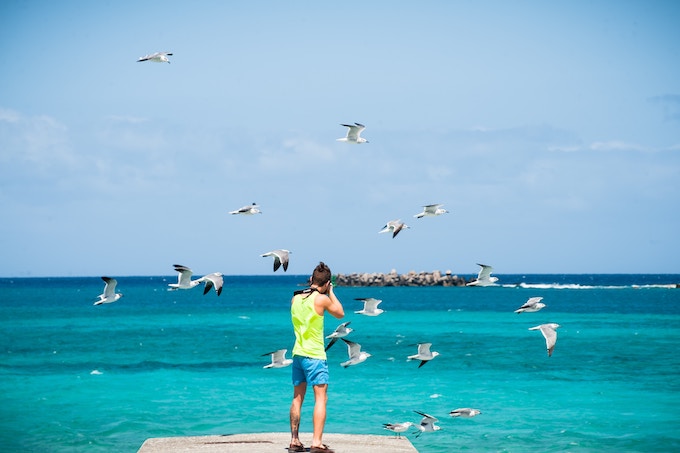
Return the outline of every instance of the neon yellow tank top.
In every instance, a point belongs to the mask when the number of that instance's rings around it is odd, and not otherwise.
[[[294,355],[325,360],[327,358],[324,349],[324,316],[319,316],[314,307],[314,300],[318,293],[300,294],[294,296],[291,307],[291,316],[295,334],[296,340],[292,353]]]

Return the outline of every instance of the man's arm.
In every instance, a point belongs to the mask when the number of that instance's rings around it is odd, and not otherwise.
[[[323,310],[327,311],[333,316],[338,319],[344,318],[344,309],[341,303],[338,298],[334,294],[332,285],[329,285],[329,289],[327,295],[320,294],[315,300],[315,304],[320,303],[316,310],[319,315],[323,315]]]

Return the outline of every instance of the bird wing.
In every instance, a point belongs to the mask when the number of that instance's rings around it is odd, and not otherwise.
[[[478,280],[488,280],[493,270],[494,269],[490,266],[477,263],[481,268],[478,274]]]
[[[399,223],[395,225],[393,234],[393,238],[403,229],[407,227],[406,225],[402,223]]]
[[[548,351],[548,355],[551,356],[554,349],[556,343],[557,333],[555,329],[550,326],[544,326],[546,325],[540,327],[540,330],[546,340],[546,346]]]
[[[207,279],[203,281],[205,281],[205,285],[203,295],[207,294],[213,287],[214,285],[212,281]]]
[[[275,253],[279,260],[279,265],[283,266],[284,271],[287,271],[288,266],[289,262],[289,251],[285,250],[277,250]]]
[[[432,205],[428,205],[424,206],[424,210],[426,213],[435,214],[437,210],[443,204],[430,204]]]
[[[106,283],[103,294],[104,298],[108,298],[112,296],[114,296],[117,283],[116,279],[107,277],[102,277],[102,278]]]
[[[432,357],[432,354],[430,350],[432,343],[422,343],[418,345],[418,355],[425,357]]]
[[[179,265],[174,265],[175,271],[179,272],[178,279],[178,284],[181,286],[189,285],[193,273],[191,269],[185,266]]]
[[[155,53],[145,55],[145,56],[139,58],[138,61],[146,61],[152,59],[161,55],[163,53],[159,52],[153,52]]]
[[[274,352],[273,351],[272,357],[272,361],[275,362],[283,362],[285,359],[285,354],[287,351],[287,349],[281,349]]]
[[[346,137],[348,141],[357,141],[361,132],[361,131],[366,127],[358,123],[355,123],[355,125],[343,124],[341,125],[348,128]]]
[[[531,297],[525,302],[524,306],[531,306],[536,304],[542,301],[543,297]]]
[[[366,298],[368,299],[364,299],[364,310],[369,311],[374,311],[376,310],[378,305],[383,301],[381,300],[380,300],[372,298]]]
[[[358,357],[359,356],[361,347],[360,344],[347,340],[343,338],[342,340],[347,344],[348,348],[348,354],[350,358]]]
[[[199,279],[199,281],[205,282],[204,295],[206,294],[214,287],[216,292],[218,296],[221,294],[223,285],[223,277],[221,273],[211,273]]]
[[[519,307],[519,309],[524,309],[529,308],[534,306],[544,298],[540,297],[532,297],[527,300],[524,304]]]

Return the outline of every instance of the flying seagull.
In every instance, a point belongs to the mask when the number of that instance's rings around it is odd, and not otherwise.
[[[238,214],[249,215],[260,214],[262,213],[259,208],[259,207],[256,203],[252,203],[252,205],[242,207],[237,210],[231,211],[228,213],[234,215]]]
[[[424,432],[431,432],[440,430],[442,428],[434,424],[439,420],[432,416],[422,412],[413,411],[424,417],[423,418],[420,423],[417,427],[420,431],[416,437],[418,437]]]
[[[490,276],[493,270],[494,269],[490,266],[478,263],[477,265],[481,267],[476,280],[474,280],[466,284],[466,286],[495,286],[498,279],[497,277],[492,277]]]
[[[205,285],[203,295],[207,294],[213,287],[218,296],[222,295],[221,294],[223,285],[223,277],[222,273],[217,272],[206,275],[197,280],[199,282],[205,282]]]
[[[265,369],[270,368],[282,368],[287,366],[293,363],[293,359],[286,359],[285,356],[287,349],[281,349],[279,350],[264,354],[261,356],[266,356],[270,355],[272,362],[269,364],[264,366]]]
[[[393,424],[391,423],[387,423],[383,424],[384,428],[393,432],[396,433],[397,437],[401,437],[400,433],[405,432],[408,428],[412,426],[416,426],[414,423],[410,422],[405,422],[401,423],[397,423]]]
[[[347,327],[352,321],[348,321],[339,325],[334,332],[325,337],[331,340],[326,347],[325,350],[326,351],[341,338],[346,336],[354,330],[351,328]]]
[[[531,297],[520,307],[514,313],[532,312],[536,312],[545,307],[546,305],[540,301],[542,301],[543,297]]]
[[[193,275],[193,271],[189,268],[182,265],[177,264],[173,265],[176,272],[178,272],[178,282],[169,284],[169,290],[188,289],[193,288],[205,282],[204,295],[208,293],[210,289],[214,288],[218,296],[221,294],[223,283],[223,275],[218,272],[209,274],[203,277],[194,280],[190,279]]]
[[[356,144],[368,143],[368,141],[360,136],[361,132],[366,128],[363,124],[357,123],[355,121],[354,125],[344,124],[340,124],[343,126],[349,128],[346,137],[340,138],[336,140],[339,141]]]
[[[157,52],[141,57],[136,61],[138,62],[151,61],[161,63],[165,62],[170,63],[168,56],[172,56],[174,54],[167,52]]]
[[[406,229],[410,228],[410,227],[398,219],[394,220],[388,222],[379,233],[392,232],[392,238],[395,238],[402,229]]]
[[[439,352],[434,351],[430,351],[432,343],[421,343],[417,345],[418,347],[418,353],[414,355],[408,356],[407,360],[422,360],[418,367],[419,368],[423,366],[426,363],[434,358],[439,355]]]
[[[368,316],[377,316],[385,311],[376,307],[382,302],[382,300],[373,298],[355,298],[354,300],[364,301],[364,309],[354,312],[357,314],[362,314]]]
[[[263,254],[260,256],[264,257],[273,256],[274,260],[273,267],[275,273],[282,265],[284,272],[288,270],[287,269],[289,264],[289,257],[290,251],[283,249],[278,249]]]
[[[481,411],[477,409],[467,408],[459,408],[451,411],[450,414],[453,417],[458,417],[469,418],[481,414]]]
[[[546,340],[546,345],[549,358],[552,354],[556,343],[557,335],[556,329],[560,327],[560,325],[555,323],[546,323],[548,324],[543,324],[527,329],[530,330],[540,330]]]
[[[178,274],[178,282],[169,284],[170,290],[185,289],[189,289],[193,288],[201,283],[200,279],[192,280],[191,279],[193,272],[190,268],[182,265],[174,264],[174,269]]]
[[[423,206],[424,210],[420,213],[413,216],[417,218],[421,218],[427,216],[438,216],[448,212],[447,210],[442,208],[443,204],[432,204]]]
[[[357,343],[341,338],[348,345],[348,350],[349,360],[341,363],[340,365],[346,368],[349,366],[358,364],[363,362],[372,355],[361,350],[361,345]]]
[[[98,300],[94,302],[94,305],[98,305],[115,302],[124,296],[120,293],[115,293],[115,289],[117,284],[117,280],[113,278],[102,276],[102,280],[106,283],[104,288],[104,292],[98,296]]]

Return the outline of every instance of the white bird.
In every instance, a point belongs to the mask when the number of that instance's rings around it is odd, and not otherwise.
[[[405,422],[401,423],[397,423],[393,424],[391,423],[387,423],[383,424],[384,428],[393,432],[396,433],[397,437],[401,437],[400,433],[405,432],[408,428],[412,426],[416,426],[414,423],[410,422]]]
[[[422,412],[413,411],[424,417],[423,418],[420,423],[417,427],[420,431],[417,436],[418,437],[424,432],[431,432],[440,430],[442,428],[434,424],[439,420],[432,416]]]
[[[392,238],[395,238],[398,233],[403,229],[411,228],[399,219],[396,220],[393,220],[388,222],[379,233],[392,232]]]
[[[481,411],[477,409],[467,408],[459,408],[451,411],[450,414],[453,417],[458,417],[469,418],[481,414]]]
[[[419,218],[426,216],[438,216],[449,212],[445,209],[441,208],[442,204],[432,204],[423,206],[424,210],[420,213],[413,216]]]
[[[547,305],[542,302],[543,297],[531,297],[520,307],[516,311],[515,309],[515,313],[532,312],[536,312],[545,307]]]
[[[355,298],[354,300],[364,301],[364,308],[361,310],[353,312],[357,314],[362,314],[368,316],[377,316],[385,311],[376,307],[382,302],[382,300],[373,298]]]
[[[256,203],[252,203],[252,205],[242,207],[237,210],[231,211],[228,213],[234,215],[238,214],[249,215],[260,214],[262,213],[259,207]]]
[[[282,368],[287,366],[293,363],[293,359],[286,359],[285,356],[287,349],[281,349],[279,350],[264,354],[261,356],[266,356],[270,355],[272,362],[269,364],[264,366],[265,369],[272,368]]]
[[[490,275],[494,269],[490,266],[478,263],[477,265],[481,267],[476,280],[474,280],[466,284],[466,286],[495,286],[496,282],[498,281],[498,277],[491,277]]]
[[[117,284],[117,280],[113,278],[102,276],[102,280],[106,282],[103,293],[98,296],[98,300],[94,302],[94,305],[97,305],[116,302],[124,295],[120,293],[115,293],[115,289]]]
[[[156,53],[149,54],[139,58],[137,62],[151,61],[161,63],[165,62],[170,63],[168,56],[172,56],[174,54],[167,52],[154,52]]]
[[[348,345],[348,350],[349,360],[339,364],[345,368],[349,366],[358,364],[363,362],[372,355],[361,350],[361,345],[357,343],[341,338]]]
[[[363,124],[357,123],[355,121],[354,125],[344,124],[340,124],[348,129],[346,137],[340,138],[336,140],[339,141],[356,144],[368,143],[368,141],[360,136],[361,132],[366,128]]]
[[[273,267],[275,273],[282,265],[285,273],[287,270],[289,263],[289,257],[290,251],[283,249],[278,249],[263,254],[260,256],[264,257],[273,256],[274,260]]]
[[[432,343],[421,343],[417,345],[418,347],[418,353],[414,355],[408,356],[407,360],[422,360],[418,367],[419,368],[423,366],[426,363],[434,358],[439,355],[439,352],[434,351],[430,351]]]
[[[354,330],[351,328],[347,327],[352,321],[348,321],[339,325],[334,332],[327,336],[326,335],[326,339],[331,339],[331,340],[326,347],[325,350],[326,351],[341,338],[346,336]]]
[[[555,323],[546,323],[541,325],[530,328],[527,330],[540,330],[544,337],[545,337],[548,356],[550,357],[552,354],[556,343],[557,335],[556,329],[560,327],[560,325]]]
[[[205,286],[203,294],[207,294],[213,287],[218,296],[220,296],[222,291],[223,285],[223,274],[218,272],[212,273],[198,279],[197,282],[205,282]]]
[[[193,288],[201,283],[200,279],[192,280],[191,279],[193,272],[190,268],[182,265],[175,264],[174,267],[175,271],[179,273],[178,276],[178,282],[174,283],[168,284],[171,290],[184,289],[189,289]]]
[[[203,277],[194,280],[190,279],[193,275],[193,271],[185,266],[177,264],[173,265],[176,272],[178,272],[178,282],[169,284],[169,290],[188,289],[193,288],[205,282],[204,295],[208,293],[214,286],[214,288],[218,296],[221,294],[223,285],[223,275],[218,272],[209,274]]]

